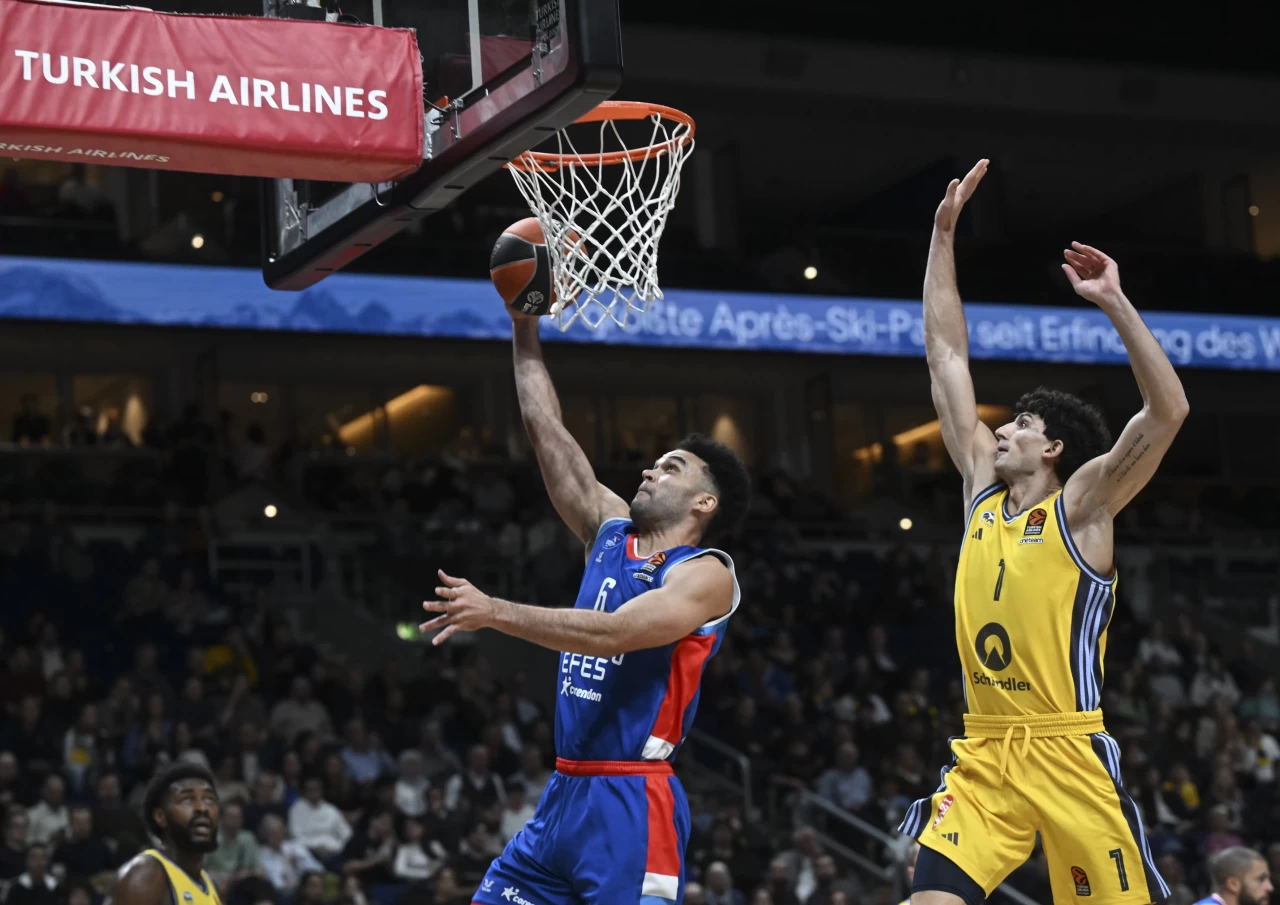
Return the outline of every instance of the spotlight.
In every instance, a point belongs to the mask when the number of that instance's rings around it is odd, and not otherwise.
[[[912,530],[913,522],[910,518],[905,517],[899,520],[898,526],[901,530],[906,531]]]
[[[818,271],[816,267],[812,265],[804,267],[803,275],[806,280],[813,280],[818,276]]]
[[[211,196],[211,200],[215,203],[221,203],[224,199],[224,193],[220,191],[214,191]]]
[[[205,243],[204,236],[197,234],[191,238],[191,245],[193,249],[201,249]]]
[[[268,504],[264,509],[264,515],[268,518],[275,518],[278,514],[278,510],[276,506],[272,504]]]
[[[1249,215],[1255,217],[1259,215],[1259,207],[1256,205],[1251,205],[1248,209]]]

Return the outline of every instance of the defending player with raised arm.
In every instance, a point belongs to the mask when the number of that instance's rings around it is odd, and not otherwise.
[[[217,890],[208,874],[203,869],[203,857],[218,848],[219,802],[213,776],[202,767],[186,762],[177,762],[162,770],[149,784],[144,797],[144,820],[151,835],[162,843],[160,847],[146,850],[121,867],[107,905],[221,905]]]
[[[441,614],[419,626],[439,644],[461,631],[491,628],[560,652],[555,717],[556,767],[532,818],[493,862],[472,899],[480,905],[534,903],[554,905],[614,905],[623,901],[678,905],[683,898],[690,819],[686,798],[671,765],[694,720],[705,663],[718,651],[740,596],[732,559],[722,550],[701,546],[705,538],[734,529],[747,511],[751,484],[745,467],[728,447],[694,433],[644,471],[630,505],[597,482],[587,458],[562,423],[558,401],[542,359],[536,320],[512,311],[516,383],[524,421],[554,507],[586,547],[584,576],[572,609],[535,607],[491,598],[465,580],[440,572],[439,600],[423,602],[424,610]]]
[[[1112,519],[1149,481],[1189,411],[1180,382],[1159,344],[1121,290],[1117,266],[1104,253],[1076,242],[1065,253],[1063,269],[1076,293],[1106,313],[1125,345],[1144,405],[1113,446],[1101,413],[1072,394],[1039,387],[1016,402],[1012,421],[992,431],[980,421],[969,367],[967,328],[955,276],[954,243],[957,219],[988,169],[983,159],[961,180],[952,180],[936,213],[923,294],[925,341],[932,393],[946,447],[963,477],[966,524],[957,567],[954,604],[957,648],[964,672],[964,736],[950,741],[953,757],[936,792],[909,807],[899,829],[922,845],[912,883],[912,905],[981,905],[1043,838],[1054,902],[1087,897],[1095,905],[1146,905],[1169,896],[1156,868],[1137,806],[1122,784],[1119,744],[1107,734],[1101,706],[1108,627],[1117,603]]]
[[[976,494],[997,480],[1009,486],[1009,507],[1015,512],[1048,497],[1060,486],[1073,538],[1085,561],[1104,574],[1112,569],[1112,519],[1150,480],[1190,410],[1181,383],[1166,354],[1121,289],[1116,263],[1098,250],[1074,241],[1061,266],[1078,295],[1096,305],[1108,316],[1125,345],[1144,405],[1109,452],[1104,449],[1109,435],[1097,411],[1070,393],[1040,388],[1019,398],[1012,421],[993,432],[980,421],[969,367],[967,326],[957,285],[954,257],[955,229],[959,214],[985,175],[989,162],[983,159],[961,180],[952,180],[936,213],[924,288],[924,332],[932,395],[947,450],[963,477],[966,512]]]

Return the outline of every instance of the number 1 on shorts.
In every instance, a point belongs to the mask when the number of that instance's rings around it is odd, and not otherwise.
[[[1121,849],[1114,849],[1109,852],[1109,857],[1113,859],[1116,863],[1121,890],[1122,892],[1129,891],[1129,886],[1124,861],[1123,853]]]

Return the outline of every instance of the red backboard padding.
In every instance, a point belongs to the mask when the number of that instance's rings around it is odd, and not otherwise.
[[[0,156],[268,177],[288,177],[343,182],[381,182],[401,177],[421,167],[423,147],[422,69],[415,34],[410,30],[261,18],[163,14],[143,10],[23,0],[0,0]]]

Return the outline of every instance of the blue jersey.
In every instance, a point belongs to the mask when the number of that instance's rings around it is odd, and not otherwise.
[[[694,719],[704,666],[721,645],[729,617],[738,606],[740,594],[731,558],[722,551],[683,545],[642,557],[635,554],[636,528],[628,519],[612,519],[601,525],[587,559],[587,563],[575,607],[612,612],[643,593],[661,587],[671,568],[696,557],[711,555],[723,561],[733,577],[733,599],[729,613],[698,628],[688,636],[660,648],[632,651],[608,659],[562,652],[558,677],[555,750],[560,758],[581,761],[672,760]]]

